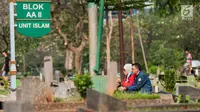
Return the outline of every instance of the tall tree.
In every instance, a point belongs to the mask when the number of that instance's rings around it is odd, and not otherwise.
[[[82,53],[85,46],[88,38],[84,32],[85,32],[85,25],[87,22],[87,12],[86,5],[87,3],[83,0],[73,0],[66,4],[64,2],[64,4],[59,1],[55,1],[55,7],[52,12],[53,21],[55,24],[55,29],[56,29],[61,40],[62,40],[67,52],[67,50],[71,50],[75,55],[75,67],[79,75],[80,74],[81,74],[82,57]]]
[[[8,17],[9,13],[8,11],[9,7],[8,7],[9,5],[8,0],[1,0],[0,3],[0,11],[1,15],[0,20],[0,41],[1,39],[0,44],[0,50],[7,49],[9,49],[9,42],[10,44],[9,39],[9,15]]]
[[[109,20],[108,25],[106,29],[106,51],[107,59],[106,57],[107,63],[107,74],[111,73],[110,72],[110,57],[111,59],[110,52],[110,43],[112,38],[113,28],[113,22],[112,11],[109,11],[109,15],[108,13],[109,17]]]

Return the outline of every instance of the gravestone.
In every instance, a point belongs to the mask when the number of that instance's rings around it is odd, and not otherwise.
[[[29,76],[27,77],[26,77],[22,79],[21,80],[21,85],[16,91],[16,96],[17,100],[30,102],[31,103],[47,103],[47,98],[46,93],[47,95],[47,89],[46,91],[47,86],[46,83],[41,81],[39,77],[35,76]]]
[[[97,91],[99,92],[106,93],[107,77],[108,76],[103,76],[95,75],[90,78],[92,78],[93,86],[92,88]]]
[[[40,77],[41,81],[44,81],[45,80],[43,76],[44,74],[44,69],[43,66],[40,70]]]
[[[126,103],[110,96],[96,91],[91,89],[87,89],[87,108],[90,109],[95,110],[93,111],[104,112],[121,112],[126,110]]]
[[[79,96],[79,93],[77,91],[73,81],[69,80],[67,81],[58,83],[58,87],[54,87],[54,95],[57,97],[62,98],[66,98],[73,95],[74,96]]]
[[[117,62],[112,61],[110,64],[110,69],[108,75],[107,74],[108,79],[106,87],[107,89],[107,94],[109,95],[113,95],[113,94],[117,87]]]
[[[55,96],[61,98],[65,98],[72,95],[69,91],[70,89],[70,88],[66,83],[62,82],[57,85],[59,86],[55,88]]]
[[[55,70],[54,76],[54,80],[56,80],[59,84],[60,80],[60,73],[62,73],[58,70]]]
[[[173,102],[174,104],[174,102],[172,94],[160,94],[160,99],[166,100],[172,104]]]
[[[49,102],[53,102],[53,90],[51,86],[53,82],[53,64],[52,57],[50,56],[45,56],[44,59],[44,70],[45,82],[47,85],[47,97]]]
[[[183,96],[189,95],[192,100],[200,99],[200,89],[194,87],[188,86],[184,86],[178,85],[176,89],[177,89],[176,94],[179,95],[177,94],[185,95]]]
[[[190,86],[195,86],[196,82],[196,80],[194,76],[192,74],[191,76],[187,76],[187,81]]]
[[[10,101],[8,102],[4,102],[3,107],[4,112],[35,112],[33,110],[33,106],[30,102],[22,101]]]

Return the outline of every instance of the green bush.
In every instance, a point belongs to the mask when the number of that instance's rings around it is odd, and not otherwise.
[[[156,66],[152,66],[149,68],[149,72],[153,74],[156,74],[157,72],[158,67]]]
[[[77,89],[81,96],[81,97],[85,98],[86,96],[86,91],[88,88],[92,88],[92,83],[93,85],[91,78],[89,74],[86,74],[82,75],[76,75],[74,79],[74,83]]]
[[[175,88],[176,80],[176,75],[177,77],[175,70],[173,69],[167,69],[169,70],[165,70],[165,74],[163,79],[159,81],[161,82],[161,85],[167,90],[165,91],[172,92],[173,92]]]

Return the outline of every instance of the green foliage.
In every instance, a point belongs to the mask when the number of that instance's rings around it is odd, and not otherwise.
[[[149,68],[149,72],[153,74],[156,74],[157,72],[158,67],[156,66],[152,66]]]
[[[154,0],[154,4],[155,10],[157,14],[158,15],[162,17],[166,17],[170,15],[174,14],[174,15],[180,12],[180,0]]]
[[[0,90],[0,95],[8,95],[9,94],[9,90],[8,89],[6,90]]]
[[[131,93],[117,91],[117,92],[114,93],[113,97],[114,97],[121,100],[127,100],[142,99],[156,99],[160,98],[160,95],[158,94],[151,94],[137,93],[133,93],[129,92]]]
[[[173,68],[177,69],[178,68],[182,65],[184,60],[184,56],[183,51],[178,50],[169,48],[167,48],[165,44],[161,43],[163,41],[154,41],[152,44],[151,48],[150,49],[150,53],[149,57],[152,63],[156,64],[157,65],[161,65],[165,67],[166,68]]]
[[[175,102],[180,103],[189,103],[193,102],[190,97],[189,95],[184,96],[184,95],[179,94],[177,98],[177,101]]]
[[[21,84],[21,83],[20,79],[17,79],[16,81],[16,85],[18,88]]]
[[[107,6],[109,10],[118,10],[120,9],[124,10],[133,9],[137,9],[144,8],[145,6],[149,6],[145,4],[146,1],[150,1],[148,0],[136,0],[138,1],[134,0],[127,0],[123,1],[115,0],[105,0],[105,6]],[[119,5],[120,4],[122,5]]]
[[[66,76],[67,75],[67,71],[65,67],[62,67],[60,70],[63,75]]]
[[[176,100],[177,103],[180,103],[181,101],[181,99],[182,95],[178,95],[177,99]]]
[[[22,75],[25,77],[30,76],[32,76],[32,73],[30,72],[26,72]]]
[[[9,86],[9,82],[3,78],[2,77],[4,85],[4,89],[7,90]]]
[[[91,78],[89,74],[86,74],[82,75],[76,75],[74,79],[74,83],[77,89],[81,96],[81,97],[85,98],[86,96],[86,92],[88,88],[92,88],[93,83],[92,82]]]
[[[64,102],[64,99],[59,97],[54,97],[54,102],[56,103],[60,102]]]
[[[177,77],[177,75],[174,69],[167,69],[166,71],[165,69],[165,74],[163,79],[159,81],[161,82],[161,85],[167,90],[165,91],[172,92],[173,92],[175,88],[176,81]]]
[[[186,103],[190,103],[190,96],[188,95],[186,95],[185,99],[186,97]]]

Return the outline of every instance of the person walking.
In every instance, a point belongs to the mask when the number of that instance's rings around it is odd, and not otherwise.
[[[9,59],[8,54],[6,50],[4,50],[3,52],[2,50],[2,54],[4,57],[4,63],[2,69],[1,68],[2,76],[3,78],[8,81],[9,65]]]

